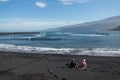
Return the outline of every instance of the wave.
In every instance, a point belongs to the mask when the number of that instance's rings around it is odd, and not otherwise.
[[[42,47],[38,47],[24,46],[19,46],[7,44],[0,44],[0,51],[5,52],[10,52],[25,53],[31,53],[46,54],[61,54],[76,55],[83,55],[98,56],[107,56],[120,57],[120,49],[118,48],[90,48],[92,49],[88,48],[54,48]]]
[[[71,36],[92,36],[90,37],[95,36],[106,36],[106,35],[94,34],[71,34]]]
[[[61,32],[57,32],[55,33],[44,33],[32,35],[30,34],[31,35],[26,34],[28,35],[22,35],[24,34],[20,35],[15,36],[17,35],[7,36],[2,36],[1,35],[0,40],[61,40],[65,38],[67,37],[65,36],[70,37],[68,36],[74,37],[85,36],[94,37],[95,35],[95,37],[99,36],[97,37],[102,36],[106,36],[108,35],[96,34],[83,34],[75,33]],[[62,36],[62,37],[61,38],[61,36]],[[66,37],[63,37],[64,36]]]
[[[63,40],[61,38],[55,37],[20,37],[22,38],[18,38],[16,39],[23,40]]]
[[[42,37],[42,36],[36,37],[36,36],[28,36],[28,37],[0,37],[0,40],[62,40],[62,38],[59,38],[59,37]],[[38,36],[38,35],[37,35]]]
[[[46,35],[46,33],[42,33],[40,34],[36,34],[33,36],[40,37],[45,37]]]
[[[108,36],[105,34],[96,34],[98,33],[92,34],[86,34],[74,33],[70,33],[64,32],[66,33],[59,32],[55,32],[57,33],[53,33],[53,35],[62,36],[92,36],[90,37],[95,36]]]

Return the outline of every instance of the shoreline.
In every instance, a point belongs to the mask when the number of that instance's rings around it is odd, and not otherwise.
[[[93,56],[75,55],[71,55],[53,54],[36,54],[20,53],[4,52],[0,52],[0,80],[119,80],[120,76],[120,58],[118,57],[113,57]],[[66,64],[70,62],[73,59],[73,57],[78,65],[83,58],[85,58],[86,59],[88,64],[87,69],[86,71],[80,69],[72,68],[74,69],[69,68]]]
[[[101,57],[108,58],[120,58],[120,56],[108,56],[104,55],[106,56],[102,55],[104,56],[100,55],[101,56],[97,55],[86,55],[88,54],[85,55],[81,54],[83,55],[77,54],[69,54],[71,53],[67,54],[69,53],[65,54],[61,54],[55,53],[41,52],[34,53],[28,52],[10,52],[6,51],[8,52],[4,51],[0,51],[0,54],[5,54],[3,53],[7,54],[11,54],[22,55],[38,55],[42,56],[42,55],[46,56],[50,55],[48,56],[64,56],[68,57],[66,56],[71,57],[69,56],[74,57],[82,57],[80,56],[87,57],[99,57],[103,58]]]

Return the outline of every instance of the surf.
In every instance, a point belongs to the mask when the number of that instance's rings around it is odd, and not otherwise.
[[[3,52],[12,52],[23,53],[34,54],[32,53],[37,54],[60,54],[67,55],[65,54],[70,55],[82,55],[97,56],[107,56],[120,57],[120,48],[57,48],[43,47],[38,47],[24,46],[19,46],[8,44],[0,44],[0,51]]]

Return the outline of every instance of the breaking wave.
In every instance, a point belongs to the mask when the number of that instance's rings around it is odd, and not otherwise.
[[[0,51],[5,52],[10,52],[25,53],[30,53],[45,54],[61,54],[76,55],[83,55],[98,56],[107,56],[120,57],[120,49],[118,48],[54,48],[42,47],[38,47],[24,46],[19,46],[7,44],[0,44]]]
[[[90,37],[95,36],[107,36],[109,34],[105,34],[104,32],[104,34],[100,33],[102,34],[98,33],[100,34],[86,34],[74,33],[64,32],[66,33],[58,32],[57,33],[53,33],[52,35],[63,36],[92,36]]]

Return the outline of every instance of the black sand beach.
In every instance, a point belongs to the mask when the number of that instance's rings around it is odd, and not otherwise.
[[[90,56],[86,56],[68,55],[51,55],[45,54],[47,55],[35,54],[30,54],[14,53],[10,53],[0,52],[0,80],[119,80],[120,78],[120,58],[118,57],[104,57]],[[88,65],[88,67],[86,71],[84,70],[73,68],[72,69],[67,66],[66,64],[70,62],[73,59],[73,57],[78,64],[84,57],[87,61]]]

